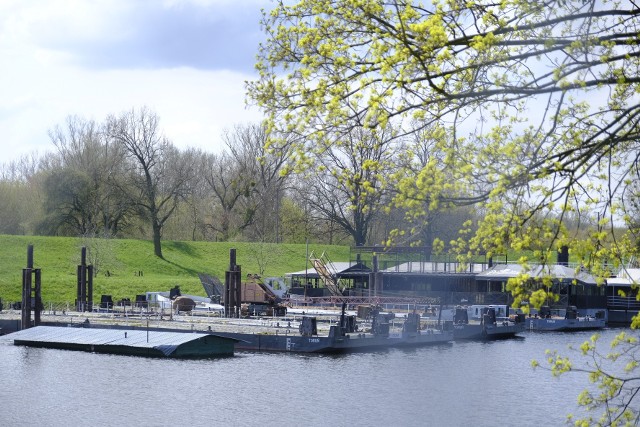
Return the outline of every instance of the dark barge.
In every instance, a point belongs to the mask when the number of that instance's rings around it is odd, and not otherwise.
[[[453,324],[454,340],[492,340],[513,338],[525,330],[525,318],[523,314],[516,314],[513,318],[507,317],[497,318],[495,307],[483,307],[480,319],[475,321],[469,319],[469,309],[464,307],[456,307],[454,315]]]
[[[213,331],[218,335],[237,339],[236,348],[240,350],[257,351],[301,352],[308,353],[334,353],[356,351],[364,351],[402,347],[412,347],[450,343],[453,339],[453,331],[447,331],[439,327],[423,327],[419,313],[408,313],[400,328],[392,328],[392,319],[396,316],[389,313],[383,313],[377,308],[373,308],[368,315],[371,321],[370,326],[367,330],[359,330],[355,315],[346,315],[346,304],[343,304],[337,324],[330,325],[326,333],[319,333],[319,323],[317,317],[303,316],[298,326],[299,335],[293,334],[268,333],[244,332],[231,332]]]
[[[339,334],[337,326],[332,326],[328,335],[263,334],[252,333],[216,332],[216,335],[237,339],[236,349],[247,351],[315,353],[335,353],[378,350],[391,348],[414,347],[450,343],[453,339],[453,331],[417,331],[412,333],[402,332],[379,335],[368,333],[353,333]]]

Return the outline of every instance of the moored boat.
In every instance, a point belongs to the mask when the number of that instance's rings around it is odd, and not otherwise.
[[[392,334],[385,336],[381,336],[369,333],[349,333],[342,335],[337,330],[338,326],[332,326],[329,335],[313,335],[309,336],[290,334],[271,334],[228,332],[215,332],[215,335],[237,339],[236,350],[245,351],[291,352],[308,353],[334,353],[354,351],[366,351],[393,348],[421,346],[450,343],[453,339],[453,331],[420,331],[416,333]]]
[[[508,317],[497,318],[495,308],[493,307],[485,307],[482,311],[482,316],[479,320],[469,319],[468,313],[468,309],[463,307],[457,307],[453,321],[453,332],[455,340],[485,340],[513,338],[519,333],[525,330],[524,315],[517,315],[512,318]]]
[[[574,306],[567,307],[564,316],[557,310],[552,310],[544,305],[539,312],[526,318],[526,329],[533,331],[576,331],[602,329],[606,326],[606,321],[603,314],[600,316],[579,316],[577,310]]]
[[[453,331],[447,331],[437,328],[422,329],[419,315],[415,313],[408,314],[400,330],[391,329],[388,317],[381,313],[377,313],[373,316],[370,328],[364,331],[359,331],[355,321],[355,316],[345,316],[344,307],[338,325],[330,325],[327,333],[319,332],[317,317],[303,316],[298,326],[299,334],[292,333],[289,327],[284,334],[281,330],[269,331],[263,330],[235,332],[225,331],[210,331],[216,335],[237,339],[236,349],[248,351],[268,351],[314,353],[347,352],[352,351],[363,351],[403,347],[412,347],[450,343],[453,339]]]

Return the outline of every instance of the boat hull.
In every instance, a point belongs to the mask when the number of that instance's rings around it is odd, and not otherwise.
[[[507,324],[494,324],[490,325],[474,324],[456,324],[453,326],[454,338],[456,340],[492,340],[513,338],[519,333],[525,330],[525,323],[509,323]]]
[[[604,319],[590,318],[565,319],[563,318],[539,318],[531,317],[526,319],[526,329],[534,331],[576,331],[601,329],[605,327],[606,323]]]
[[[288,335],[259,334],[227,332],[212,332],[217,335],[237,339],[236,350],[245,351],[316,353],[332,353],[375,350],[391,348],[424,346],[449,343],[454,339],[451,331],[422,332],[421,333],[407,334],[395,336],[375,336],[371,334],[359,334],[355,333],[342,336],[310,336]]]

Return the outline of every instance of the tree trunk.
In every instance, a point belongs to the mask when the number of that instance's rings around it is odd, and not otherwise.
[[[154,252],[156,256],[162,259],[163,259],[162,249],[161,244],[161,226],[156,222],[158,221],[153,221],[153,234]]]

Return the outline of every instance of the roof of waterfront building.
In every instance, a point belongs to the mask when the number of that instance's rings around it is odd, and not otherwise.
[[[630,285],[633,283],[640,283],[640,268],[622,268],[615,277],[608,278],[606,281],[608,285]]]
[[[236,340],[209,334],[185,332],[175,332],[153,331],[141,329],[114,329],[71,327],[38,326],[10,334],[16,345],[87,351],[101,353],[122,354],[157,357],[204,357],[233,355]]]
[[[333,273],[340,275],[351,273],[357,273],[361,274],[370,272],[372,270],[361,263],[339,262],[329,262],[328,265],[328,270]],[[311,265],[308,269],[295,272],[286,273],[285,276],[289,277],[294,276],[298,276],[319,277],[319,276],[315,269]]]
[[[522,264],[498,264],[478,274],[477,279],[483,280],[506,279],[516,277],[522,274],[526,274],[533,278],[549,277],[561,280],[576,280],[584,284],[593,285],[597,285],[595,278],[588,272],[582,268],[578,267],[576,268],[557,264],[549,265],[531,265],[526,269]]]
[[[487,268],[486,263],[466,263],[464,264],[455,262],[413,261],[402,263],[380,271],[384,273],[415,273],[419,274],[432,273],[436,273],[440,274],[444,273],[471,274],[476,274],[481,272]]]

